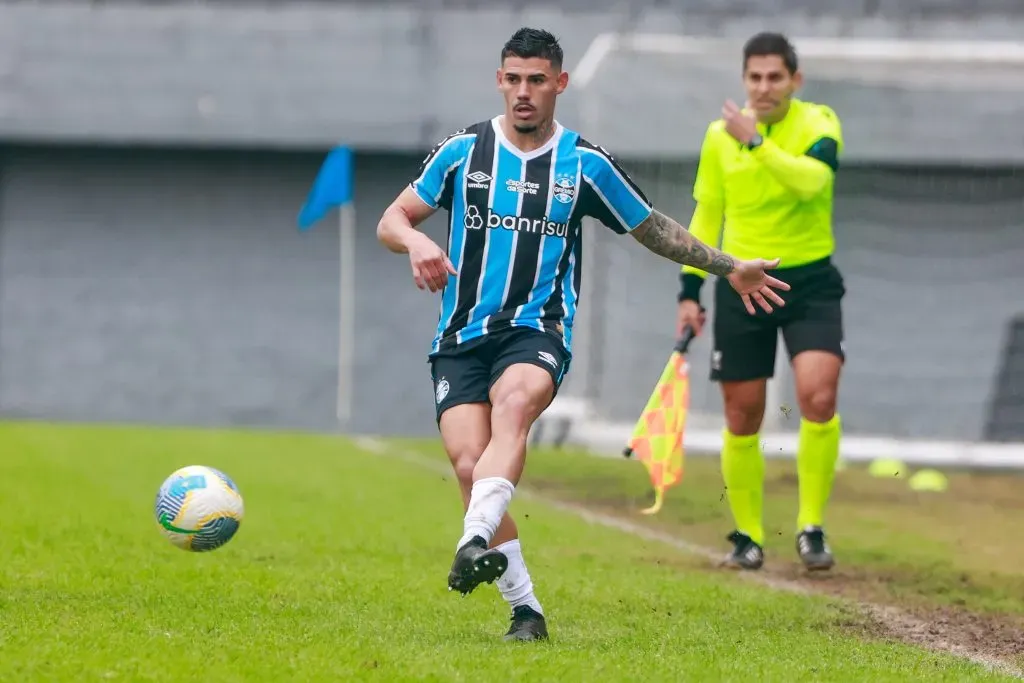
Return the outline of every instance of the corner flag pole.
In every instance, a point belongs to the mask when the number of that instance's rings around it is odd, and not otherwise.
[[[356,216],[354,204],[354,181],[353,154],[351,148],[339,145],[330,150],[323,162],[305,202],[299,212],[298,227],[300,232],[306,232],[335,206],[339,208],[339,310],[338,373],[336,404],[336,418],[344,425],[351,417],[351,403],[353,376],[355,333],[355,241]]]

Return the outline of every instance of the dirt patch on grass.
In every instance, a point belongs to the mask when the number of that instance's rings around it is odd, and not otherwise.
[[[768,568],[768,574],[803,587],[808,591],[846,600],[857,606],[866,619],[853,623],[840,625],[874,638],[888,638],[936,649],[966,654],[970,653],[987,660],[998,660],[1016,669],[1024,663],[1024,619],[1015,615],[983,614],[964,607],[929,605],[890,600],[881,603],[878,584],[886,582],[884,575],[866,570],[834,570],[827,573],[810,574],[796,567]]]
[[[913,568],[874,568],[845,565],[826,572],[809,573],[796,562],[769,560],[760,572],[740,572],[743,578],[757,581],[776,589],[824,595],[842,600],[848,607],[836,625],[845,631],[873,640],[890,640],[917,645],[931,650],[952,653],[1011,675],[1024,678],[1024,617],[972,611],[965,600],[962,605],[930,605],[927,595],[907,595],[907,599],[899,599],[892,591],[892,585],[913,586],[915,574]],[[552,481],[550,486],[535,480],[530,485],[545,497],[559,499],[562,505],[593,512],[623,530],[641,530],[650,538],[675,539],[675,545],[702,558],[685,564],[688,570],[719,571],[718,562],[725,550],[689,540],[685,525],[637,515],[629,500],[609,495],[598,486],[591,488],[583,501],[573,502],[569,490]],[[970,591],[971,576],[961,576],[960,587]]]

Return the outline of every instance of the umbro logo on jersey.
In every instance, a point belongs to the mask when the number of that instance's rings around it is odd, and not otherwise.
[[[468,182],[466,187],[474,189],[489,189],[489,184],[492,179],[489,175],[481,171],[476,171],[467,175]]]

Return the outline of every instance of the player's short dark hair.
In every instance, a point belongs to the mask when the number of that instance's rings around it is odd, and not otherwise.
[[[788,39],[783,34],[771,32],[761,32],[750,38],[743,47],[743,67],[745,71],[750,58],[756,56],[780,56],[791,76],[798,70],[798,59],[795,49]]]
[[[540,58],[549,60],[554,68],[561,69],[564,57],[562,48],[554,35],[546,30],[523,27],[516,31],[503,46],[501,53],[502,63],[508,57],[516,57],[524,59]]]

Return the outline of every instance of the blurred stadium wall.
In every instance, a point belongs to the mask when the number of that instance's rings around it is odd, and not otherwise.
[[[495,10],[492,3],[450,0],[326,2],[0,2],[0,410],[4,415],[60,419],[333,429],[337,371],[338,239],[333,223],[299,237],[294,219],[326,148],[341,141],[357,148],[357,340],[351,430],[386,434],[435,434],[426,352],[436,320],[436,301],[411,287],[406,263],[377,246],[373,229],[380,212],[414,172],[425,150],[444,133],[498,112],[493,76],[501,43],[520,25],[543,25],[561,36],[571,70],[597,36],[612,29],[741,39],[766,27],[809,38],[917,38],[943,40],[1015,40],[1024,33],[1024,6],[1014,0],[643,1],[571,0],[514,3],[515,10]],[[810,74],[806,97],[827,100],[845,120],[849,155],[837,191],[838,261],[847,278],[848,367],[840,401],[849,432],[921,438],[1024,441],[1024,348],[1019,293],[1024,287],[1024,138],[1021,69],[831,63]],[[686,220],[697,145],[725,96],[739,97],[739,53],[705,61],[621,53],[606,60],[585,88],[567,92],[558,118],[613,150],[668,211]],[[599,229],[590,237],[589,294],[581,312],[589,341],[566,386],[566,396],[584,396],[601,419],[629,423],[643,406],[671,345],[677,270]],[[695,411],[713,417],[719,408],[717,388],[705,382],[709,344],[705,338],[693,347]],[[435,218],[427,229],[441,237],[444,223]],[[782,401],[792,392],[782,375]]]

